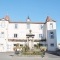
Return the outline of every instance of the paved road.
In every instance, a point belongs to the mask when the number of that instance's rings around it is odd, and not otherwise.
[[[52,54],[47,53],[46,52],[45,57],[52,58],[60,58],[60,56],[59,56]]]
[[[40,56],[17,56],[13,53],[0,53],[0,60],[54,60],[52,59],[56,60],[60,60],[60,56],[56,56],[51,54],[46,53],[46,54],[43,58]]]

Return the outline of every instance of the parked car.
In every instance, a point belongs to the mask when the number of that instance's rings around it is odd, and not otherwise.
[[[59,57],[60,56],[60,49],[56,51],[56,53]]]

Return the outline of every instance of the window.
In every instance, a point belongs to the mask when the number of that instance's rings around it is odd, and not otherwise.
[[[53,47],[55,45],[53,43],[49,45]]]
[[[27,29],[30,29],[30,24],[27,24]]]
[[[43,44],[40,44],[40,46],[43,46]]]
[[[4,34],[4,32],[1,32],[1,34]]]
[[[43,29],[43,25],[41,25],[41,29]]]
[[[14,46],[17,46],[17,44],[14,44]]]
[[[9,49],[9,45],[7,43],[7,49]]]
[[[51,39],[55,38],[53,37],[55,36],[51,35]]]
[[[45,44],[45,46],[48,46],[48,44]]]
[[[15,24],[15,29],[17,29],[18,25],[19,24]]]
[[[5,22],[1,22],[1,27],[4,28],[5,26]]]
[[[23,46],[21,43],[20,46]]]
[[[4,32],[1,32],[1,38],[4,38]]]
[[[40,26],[40,29],[43,29],[43,25],[40,24],[39,28]]]
[[[14,37],[17,38],[17,34],[14,34]]]
[[[53,23],[50,23],[50,29],[53,29]]]
[[[43,35],[41,34],[39,34],[39,38],[43,38]]]
[[[50,32],[50,34],[53,34],[53,32]]]
[[[54,33],[52,32],[50,32],[50,38],[53,39],[54,39]]]

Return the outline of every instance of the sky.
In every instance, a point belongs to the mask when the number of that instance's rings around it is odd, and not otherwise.
[[[57,40],[58,44],[60,41],[59,36],[60,38],[60,26],[59,28],[60,24],[60,0],[0,0],[0,18],[2,18],[6,16],[7,14],[9,16],[11,21],[19,22],[20,21],[25,22],[28,16],[30,17],[31,21],[36,22],[45,22],[47,16],[49,16],[54,20],[56,21],[57,27]]]

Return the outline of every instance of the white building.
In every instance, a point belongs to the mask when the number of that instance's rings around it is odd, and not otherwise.
[[[0,52],[14,51],[13,50],[14,46],[18,43],[21,45],[23,45],[23,46],[28,43],[30,48],[34,47],[34,45],[37,45],[35,44],[40,43],[40,45],[46,46],[48,51],[55,51],[57,47],[57,40],[56,36],[57,38],[56,33],[56,21],[53,20],[49,17],[47,17],[45,22],[32,22],[29,17],[26,19],[26,22],[10,22],[10,20],[8,16],[7,16],[4,18],[0,19]],[[29,34],[30,36],[31,37],[28,36]]]
[[[60,42],[57,46],[58,49],[60,49]]]

